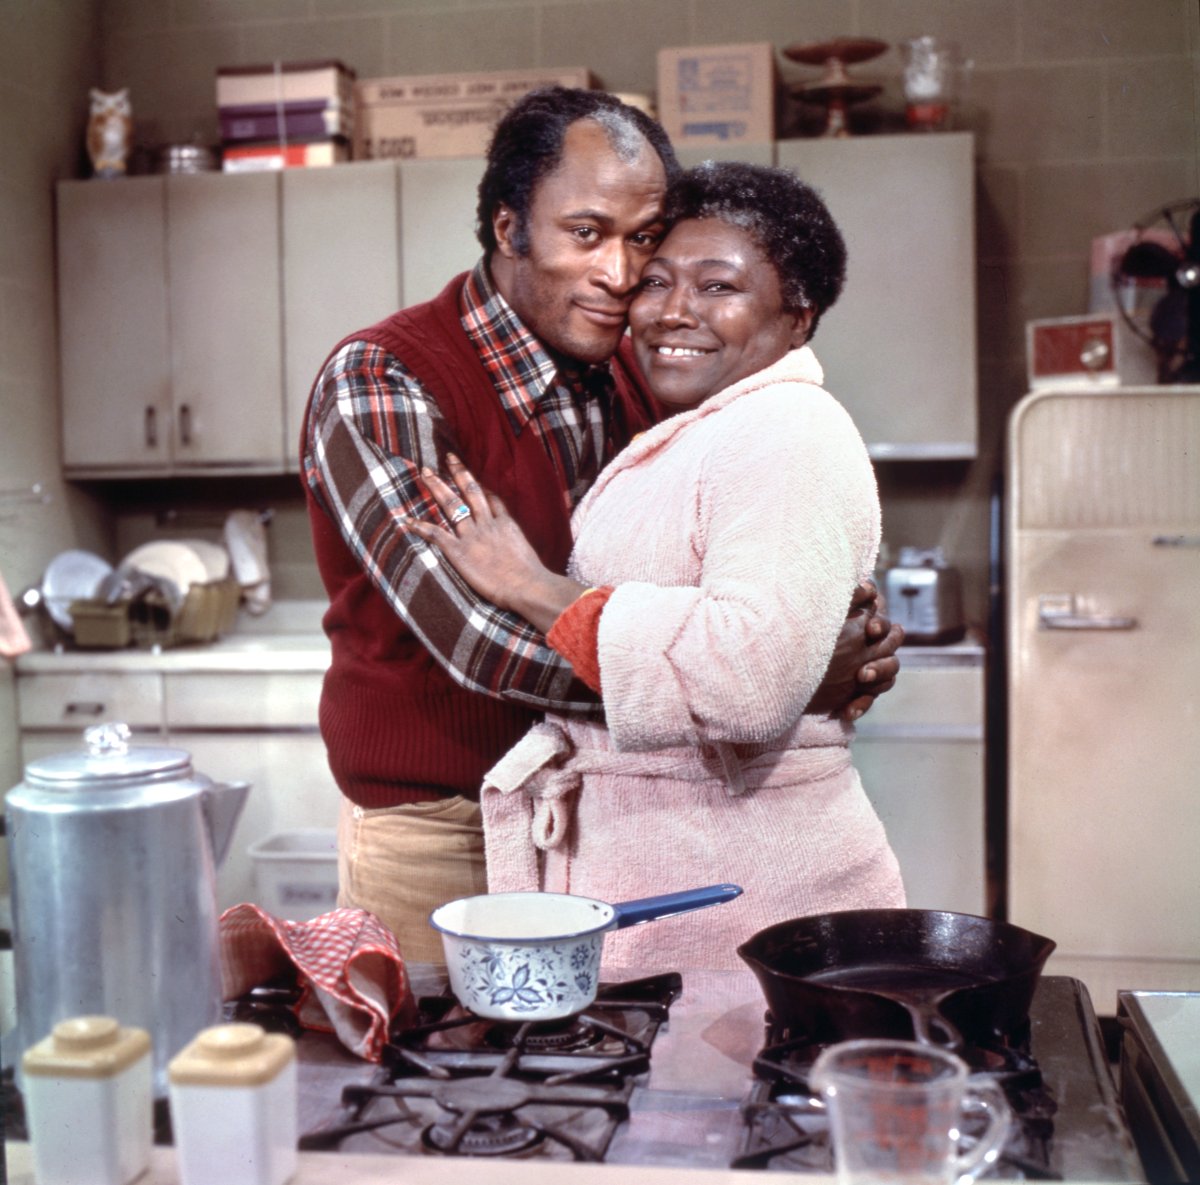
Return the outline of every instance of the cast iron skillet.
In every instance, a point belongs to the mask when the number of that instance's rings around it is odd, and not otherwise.
[[[903,909],[834,912],[781,922],[756,933],[737,950],[758,978],[774,1020],[815,1041],[827,1042],[867,1036],[899,1037],[958,1050],[966,1037],[978,1040],[1016,1032],[1025,1022],[1040,973],[1056,942],[1013,925],[961,913]]]

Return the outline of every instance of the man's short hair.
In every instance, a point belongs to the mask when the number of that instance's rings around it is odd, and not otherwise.
[[[499,204],[507,206],[515,216],[513,244],[520,255],[529,251],[528,220],[534,192],[540,181],[560,164],[566,130],[577,121],[590,119],[604,128],[616,153],[633,161],[647,140],[662,160],[668,183],[678,176],[681,170],[665,131],[654,119],[605,91],[551,86],[530,91],[510,107],[497,125],[487,152],[487,164],[478,191],[476,235],[488,257],[497,246],[492,219]]]
[[[718,218],[747,230],[778,274],[785,307],[792,311],[813,310],[808,336],[811,340],[821,314],[835,303],[844,285],[847,255],[844,240],[830,212],[816,191],[789,170],[736,162],[705,162],[679,176],[668,191],[664,211],[669,225],[684,219]]]

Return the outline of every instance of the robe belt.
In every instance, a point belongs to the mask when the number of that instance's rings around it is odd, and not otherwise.
[[[549,719],[534,726],[485,776],[482,797],[489,890],[501,891],[506,887],[530,888],[539,882],[537,852],[560,848],[571,827],[576,799],[584,776],[590,774],[668,779],[696,783],[723,781],[731,797],[746,792],[746,773],[760,773],[774,781],[781,776],[788,781],[814,781],[842,772],[851,762],[848,748],[839,746],[775,749],[762,745],[707,744],[698,749],[675,749],[626,752],[586,745],[586,730],[577,730],[575,739],[557,720]]]

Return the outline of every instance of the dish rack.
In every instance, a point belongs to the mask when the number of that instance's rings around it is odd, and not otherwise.
[[[211,642],[228,632],[235,622],[241,591],[238,581],[227,579],[191,585],[177,612],[165,596],[154,589],[135,599],[120,600],[111,604],[99,599],[74,600],[70,607],[76,645],[83,648],[118,649],[130,646],[167,648],[178,645]]]

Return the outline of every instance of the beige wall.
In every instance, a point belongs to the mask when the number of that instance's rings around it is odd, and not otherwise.
[[[958,39],[975,64],[962,122],[977,134],[981,457],[974,463],[880,466],[889,546],[941,544],[966,571],[969,615],[985,615],[988,487],[1001,462],[1003,419],[1024,388],[1023,329],[1027,319],[1085,312],[1091,237],[1124,227],[1159,204],[1200,193],[1200,20],[1196,0],[220,0],[38,0],[0,0],[0,47],[4,68],[6,155],[0,187],[7,216],[0,232],[4,349],[0,351],[0,382],[18,432],[0,444],[6,485],[54,479],[56,460],[52,292],[51,181],[77,169],[88,82],[129,87],[142,146],[191,138],[216,139],[213,75],[218,65],[337,56],[366,77],[409,72],[587,64],[611,89],[645,91],[655,88],[655,51],[659,46],[764,39],[778,46],[842,35],[874,36],[892,43],[922,31]],[[58,547],[85,540],[98,529],[89,498],[72,498],[55,483],[56,502],[15,524],[0,523],[4,577],[18,586]],[[283,481],[267,494],[282,512],[271,535],[273,558],[305,590],[309,557],[294,485]],[[861,115],[877,126],[894,126],[899,114],[898,59],[893,52],[854,71],[887,82],[884,101]],[[152,487],[123,491],[121,515],[150,506],[185,510],[205,499],[201,492]],[[238,487],[226,481],[220,498],[240,501]],[[785,112],[785,128],[801,122],[795,109]],[[888,195],[879,194],[880,218],[888,218]],[[122,518],[122,541],[138,527]],[[785,62],[789,78],[806,73]]]
[[[98,24],[93,0],[0,0],[0,575],[13,595],[38,578],[53,553],[71,546],[104,548],[108,537],[103,513],[91,497],[64,485],[59,474],[52,184],[58,179],[77,175],[88,85],[99,81]],[[0,790],[16,783],[18,772],[11,674],[6,664],[0,675]],[[32,496],[33,486],[40,485],[47,500]]]

